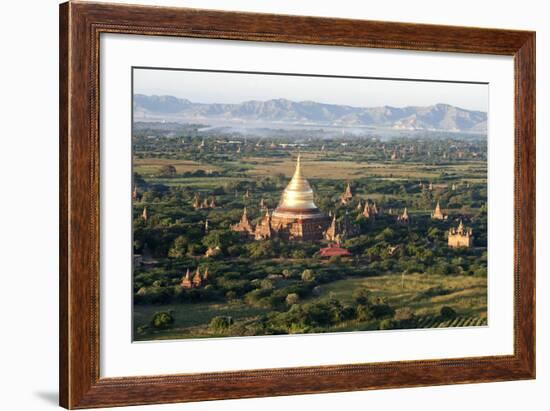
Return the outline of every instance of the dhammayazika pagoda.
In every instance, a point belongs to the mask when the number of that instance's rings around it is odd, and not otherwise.
[[[271,228],[281,237],[291,240],[321,240],[330,223],[329,217],[322,212],[314,203],[314,193],[309,183],[302,173],[300,156],[298,156],[294,175],[282,194],[281,199],[277,207],[273,212],[271,216]]]
[[[298,157],[293,177],[283,192],[277,208],[271,213],[265,207],[265,214],[254,230],[244,209],[240,223],[231,226],[232,230],[248,236],[252,236],[257,240],[264,240],[276,237],[287,240],[310,241],[322,240],[330,224],[330,218],[317,207],[314,202],[314,193],[309,183],[302,174],[300,155]]]

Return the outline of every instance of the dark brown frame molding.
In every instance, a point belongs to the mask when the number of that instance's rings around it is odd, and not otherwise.
[[[528,379],[535,378],[535,32],[337,19],[199,10],[193,9],[70,2],[60,5],[60,362],[60,405],[67,408],[84,408],[329,392]],[[99,369],[99,98],[99,50],[101,33],[123,33],[127,34],[241,40],[447,52],[477,53],[513,56],[515,65],[515,206],[514,270],[515,274],[514,355],[502,356],[311,367],[118,378],[100,378]]]

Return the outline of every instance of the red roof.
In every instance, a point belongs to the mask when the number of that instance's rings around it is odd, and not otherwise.
[[[351,254],[347,249],[340,247],[336,244],[329,244],[329,246],[325,248],[320,249],[318,254],[322,257],[344,256],[351,256]]]

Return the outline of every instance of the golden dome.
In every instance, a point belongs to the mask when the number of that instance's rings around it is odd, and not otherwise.
[[[300,156],[297,157],[296,168],[293,177],[285,189],[275,213],[282,212],[306,212],[319,211],[314,202],[314,196],[313,191],[307,180],[305,178],[302,173]]]

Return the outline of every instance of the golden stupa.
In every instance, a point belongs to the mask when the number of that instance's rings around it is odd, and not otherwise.
[[[330,223],[330,218],[320,211],[314,202],[314,193],[309,183],[302,173],[301,159],[298,155],[294,175],[282,194],[281,199],[277,207],[273,212],[271,218],[271,228],[282,237],[292,240],[318,240],[323,238],[323,234]]]

